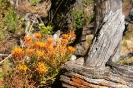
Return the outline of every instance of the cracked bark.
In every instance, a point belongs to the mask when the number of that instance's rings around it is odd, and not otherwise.
[[[95,28],[97,28],[94,30],[97,30],[95,35],[94,40],[87,55],[85,59],[86,59],[85,63],[87,66],[95,68],[96,67],[104,68],[106,63],[110,57],[114,52],[115,48],[117,47],[119,43],[122,39],[122,37],[124,29],[124,17],[122,13],[121,0],[106,0],[102,1],[104,0],[100,0],[96,1],[96,20],[95,24],[97,24]],[[100,6],[99,3],[105,3],[100,5],[104,5],[105,6]],[[103,18],[99,18],[101,17],[101,14]],[[103,10],[98,10],[101,9]],[[104,18],[103,16],[104,13]],[[101,2],[98,2],[99,1]],[[102,20],[99,20],[100,19]]]

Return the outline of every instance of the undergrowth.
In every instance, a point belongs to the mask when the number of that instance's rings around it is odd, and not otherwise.
[[[71,15],[73,19],[72,22],[72,29],[76,29],[74,30],[78,29],[83,28],[83,26],[89,23],[90,23],[90,22],[94,17],[94,13],[90,12],[90,14],[88,11],[84,10],[88,8],[88,6],[93,6],[94,5],[94,1],[92,0],[83,0],[82,5],[81,5],[83,10],[81,11],[80,12],[81,8],[77,7],[76,7],[71,11]],[[89,13],[89,16],[88,14]]]
[[[17,32],[17,31],[22,29],[21,25],[19,24],[20,20],[20,18],[16,16],[14,9],[10,4],[8,1],[9,0],[6,0],[2,1],[4,0],[0,0],[0,21],[1,19],[0,24],[0,41],[7,39],[7,35],[11,32],[13,33]]]

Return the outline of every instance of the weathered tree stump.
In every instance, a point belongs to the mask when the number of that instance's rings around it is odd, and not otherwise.
[[[62,67],[62,70],[63,74],[62,74],[60,79],[62,82],[63,87],[72,88],[133,88],[133,67],[131,66],[122,65],[115,63],[116,61],[120,59],[120,52],[122,37],[125,26],[124,27],[125,23],[124,20],[125,18],[122,13],[122,1],[120,0],[95,0],[95,15],[96,13],[95,20],[95,35],[92,44],[88,50],[88,53],[83,57],[85,58],[80,58],[74,61],[70,61],[65,64],[66,65]]]

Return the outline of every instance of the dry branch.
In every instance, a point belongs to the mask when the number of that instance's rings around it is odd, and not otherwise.
[[[4,59],[5,60],[0,61],[0,65],[2,65],[4,62],[5,61],[11,57],[12,57],[12,54],[9,54],[11,55],[7,55],[9,56]]]

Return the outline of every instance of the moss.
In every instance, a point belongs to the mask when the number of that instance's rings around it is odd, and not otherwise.
[[[127,43],[125,39],[124,38],[122,45],[126,47],[127,47]]]
[[[133,65],[133,57],[129,58],[122,60],[117,61],[116,63],[124,65]]]
[[[132,30],[127,29],[129,30],[127,31],[125,37],[124,35],[124,39],[130,39],[131,33],[132,35]]]
[[[1,30],[0,31],[0,41],[6,40],[7,37],[5,37],[9,34],[8,33]]]
[[[37,3],[41,1],[42,0],[30,0],[30,4],[32,5],[36,5]]]
[[[122,7],[124,8],[128,5],[128,1],[127,3],[126,1],[122,3]]]

